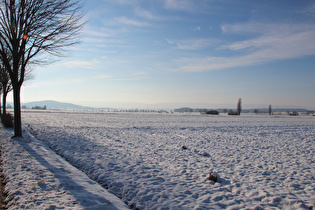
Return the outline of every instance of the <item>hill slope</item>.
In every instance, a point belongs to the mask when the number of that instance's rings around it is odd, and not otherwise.
[[[75,109],[77,110],[90,109],[94,109],[91,107],[76,105],[71,103],[67,103],[50,100],[43,100],[45,101],[40,101],[25,103],[22,104],[22,106],[24,106],[28,108],[31,108],[37,106],[42,106],[40,107],[46,106],[48,110],[49,109],[66,110],[72,109],[71,110]]]

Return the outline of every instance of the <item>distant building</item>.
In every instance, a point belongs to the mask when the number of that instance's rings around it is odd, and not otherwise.
[[[46,104],[45,106],[41,107],[42,106],[38,106],[32,107],[32,109],[37,110],[47,110]]]
[[[209,110],[211,111],[206,111],[206,114],[215,115],[219,115],[219,112],[216,110]]]
[[[294,111],[288,114],[291,116],[298,116],[300,114],[298,112]]]
[[[187,112],[193,112],[194,110],[188,107],[184,107],[184,108],[175,109],[174,112],[182,112],[180,113]]]
[[[231,110],[229,110],[228,115],[239,115],[239,112]]]

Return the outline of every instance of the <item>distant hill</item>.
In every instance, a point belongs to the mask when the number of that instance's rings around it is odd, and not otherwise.
[[[43,101],[39,101],[26,103],[22,103],[22,108],[25,108],[32,109],[32,107],[37,107],[35,106],[42,107],[46,106],[48,110],[89,110],[94,109],[94,108],[86,106],[76,105],[71,103],[57,102],[59,101],[49,100],[45,100]]]

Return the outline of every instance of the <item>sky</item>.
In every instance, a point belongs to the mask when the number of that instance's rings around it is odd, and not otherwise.
[[[159,104],[166,106],[184,106],[210,108],[236,104],[240,97],[244,108],[257,105],[288,106],[315,108],[315,2],[307,0],[266,0],[262,1],[242,0],[95,0],[85,0],[84,7],[86,23],[81,33],[81,42],[68,50],[69,55],[52,64],[45,66],[32,66],[34,79],[26,82],[22,89],[21,98],[23,102],[46,100],[54,100],[96,107],[130,107],[145,104],[149,107]]]

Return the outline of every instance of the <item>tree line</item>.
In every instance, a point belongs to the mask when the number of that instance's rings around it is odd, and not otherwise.
[[[31,71],[31,67],[35,65],[41,65],[51,63],[51,56],[64,56],[66,47],[72,46],[78,42],[78,35],[83,26],[82,19],[84,14],[81,12],[82,6],[79,0],[0,0],[0,75],[2,99],[2,107],[3,105],[2,115],[6,113],[6,99],[8,92],[13,91],[14,117],[14,137],[22,137],[21,120],[21,103],[20,98],[21,88],[25,80]]]
[[[227,109],[227,108],[215,110],[211,109],[199,109],[201,108],[194,109],[187,107],[176,109],[175,108],[174,112],[198,112],[206,114],[214,115],[218,115],[221,112],[226,113],[229,115],[240,115],[242,111],[243,113],[242,104],[242,99],[240,98],[239,97],[236,108],[235,110],[231,109]],[[270,116],[272,114],[272,110],[271,103],[268,108],[268,112]],[[258,109],[254,109],[254,113],[259,113],[259,111]],[[244,111],[247,113],[248,113],[252,110],[248,109]]]

